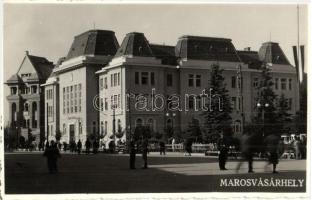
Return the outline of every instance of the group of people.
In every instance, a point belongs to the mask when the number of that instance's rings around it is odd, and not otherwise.
[[[279,161],[279,146],[281,142],[280,136],[273,134],[267,136],[261,141],[262,138],[258,138],[258,136],[254,135],[244,134],[240,140],[240,150],[242,158],[238,164],[236,170],[238,172],[244,160],[248,162],[248,172],[253,174],[253,159],[255,153],[263,154],[267,155],[268,161],[267,159],[267,164],[264,169],[266,169],[268,165],[272,164],[273,168],[272,173],[278,173],[276,169],[277,165]],[[220,170],[227,170],[225,166],[228,156],[228,152],[229,148],[225,138],[221,136],[218,141],[217,144],[219,152],[219,166]]]

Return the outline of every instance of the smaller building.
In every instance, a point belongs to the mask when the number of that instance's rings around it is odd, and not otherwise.
[[[6,83],[10,89],[10,93],[7,97],[9,105],[9,121],[10,127],[16,129],[19,136],[23,136],[27,140],[30,133],[34,136],[37,142],[43,139],[44,133],[44,117],[45,113],[44,108],[44,90],[40,89],[40,85],[44,83],[50,75],[54,67],[53,63],[49,61],[45,58],[32,55],[29,55],[29,53],[27,50],[25,56],[16,74],[12,75],[7,81]]]

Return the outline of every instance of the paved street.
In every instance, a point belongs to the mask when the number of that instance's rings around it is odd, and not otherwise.
[[[236,187],[220,187],[221,179],[247,179],[251,178],[255,179],[259,178],[278,179],[304,179],[306,162],[303,160],[281,160],[278,167],[280,174],[272,174],[264,169],[265,161],[255,161],[254,166],[254,174],[247,174],[247,164],[243,164],[239,172],[234,171],[238,161],[229,161],[226,167],[230,170],[224,171],[218,170],[217,158],[203,156],[199,154],[195,154],[191,157],[186,157],[178,153],[172,153],[165,156],[159,156],[157,152],[149,154],[149,169],[139,169],[142,164],[140,155],[137,157],[136,170],[128,170],[129,164],[128,155],[114,155],[104,154],[90,155],[62,154],[62,158],[59,161],[59,173],[50,175],[47,171],[46,161],[41,153],[10,153],[5,155],[5,189],[7,194],[22,194],[39,193],[41,194],[70,193],[137,193],[142,192],[146,193],[151,192],[209,192],[224,191],[239,192],[246,191],[251,192],[256,191],[267,192],[265,191],[278,192],[301,192],[305,191],[305,184],[301,187]]]

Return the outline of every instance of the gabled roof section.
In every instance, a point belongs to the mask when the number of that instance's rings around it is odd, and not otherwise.
[[[259,50],[258,54],[259,56],[259,60],[268,63],[277,64],[290,65],[290,64],[287,58],[280,47],[278,43],[272,42],[267,42],[263,43]]]
[[[47,79],[50,75],[54,67],[54,64],[46,59],[47,58],[36,56],[30,55],[26,55],[29,59],[37,72],[37,74],[30,74],[32,75],[28,78],[31,79],[43,79],[43,80]]]
[[[150,44],[150,47],[154,56],[162,60],[162,64],[171,65],[177,65],[177,57],[175,55],[175,47],[173,46],[162,45],[156,44]]]
[[[180,58],[192,59],[201,60],[222,61],[235,62],[241,62],[236,52],[235,48],[230,39],[224,38],[206,37],[194,36],[190,36],[186,35],[179,38],[175,51],[175,55]]]
[[[113,31],[105,30],[90,30],[74,37],[74,40],[69,51],[67,55],[66,60],[80,56],[84,55],[111,56],[115,55],[119,46],[118,42]]]
[[[126,55],[136,56],[147,57],[154,57],[154,56],[150,47],[149,43],[145,37],[143,33],[133,32],[131,32],[126,35],[122,43],[115,56],[116,57],[118,57]]]

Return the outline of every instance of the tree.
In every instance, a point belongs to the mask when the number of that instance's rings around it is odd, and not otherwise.
[[[261,74],[259,78],[259,84],[257,88],[257,100],[256,98],[257,106],[257,116],[254,117],[252,123],[259,124],[261,125],[261,135],[264,136],[277,132],[278,130],[277,126],[274,125],[278,123],[275,104],[277,95],[276,95],[271,87],[275,84],[272,82],[272,78],[270,74],[270,69],[268,68],[266,63],[263,63],[262,67],[261,68]]]
[[[215,64],[211,66],[209,86],[208,91],[211,91],[211,95],[208,100],[209,100],[209,110],[203,112],[202,114],[204,118],[204,133],[203,137],[205,141],[215,142],[215,135],[219,135],[219,133],[224,132],[230,128],[231,128],[232,119],[230,114],[232,110],[229,96],[226,88],[226,84],[224,83],[223,70],[218,67],[220,66]]]
[[[288,113],[289,110],[288,101],[285,97],[282,93],[279,99],[276,112],[278,124],[277,122],[277,133],[279,134],[286,133],[290,132],[291,123],[292,121],[291,114]]]
[[[202,142],[202,133],[200,127],[199,121],[197,119],[193,118],[192,119],[189,123],[188,129],[187,130],[184,135],[184,139],[191,139],[196,142]]]

